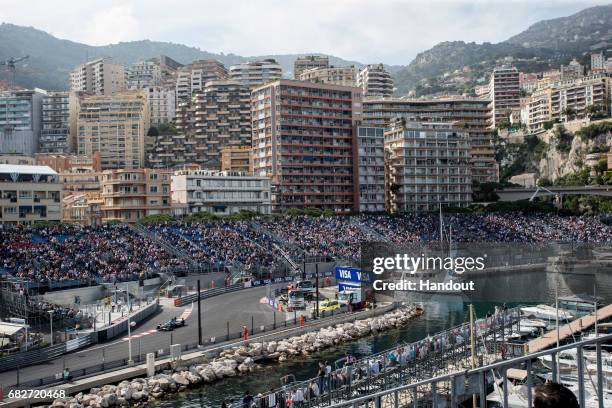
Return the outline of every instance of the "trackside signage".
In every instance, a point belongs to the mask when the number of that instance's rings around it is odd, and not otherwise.
[[[350,267],[336,267],[335,272],[336,280],[341,281],[355,282],[364,283],[369,283],[372,281],[370,272],[362,272],[360,268]]]

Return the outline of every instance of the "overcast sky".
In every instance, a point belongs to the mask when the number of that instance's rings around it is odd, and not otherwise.
[[[500,42],[520,32],[539,20],[569,15],[588,7],[607,2],[583,0],[371,0],[83,0],[0,0],[0,21],[39,28],[61,38],[96,45],[143,39],[175,42],[214,52],[234,53],[245,56],[272,54],[320,52],[366,63],[381,62],[392,64],[407,64],[419,52],[427,49],[439,42],[452,40]]]

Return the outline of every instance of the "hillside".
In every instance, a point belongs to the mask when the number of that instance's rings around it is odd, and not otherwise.
[[[501,43],[466,43],[462,41],[446,42],[441,43],[428,50],[421,53],[405,68],[396,73],[396,81],[399,95],[416,88],[418,94],[428,94],[440,92],[460,92],[486,80],[486,74],[496,65],[509,62],[521,70],[528,71],[546,69],[569,61],[574,56],[586,62],[586,53],[597,50],[606,50],[612,43],[612,5],[589,8],[570,16],[538,22],[522,32]],[[445,78],[442,82],[439,77]]]
[[[30,55],[29,59],[19,66],[16,73],[16,84],[25,87],[38,87],[51,90],[67,89],[69,72],[78,64],[100,57],[112,57],[115,61],[127,64],[161,55],[166,55],[182,63],[188,63],[197,59],[216,59],[228,66],[251,59],[274,58],[283,66],[284,72],[288,73],[293,70],[293,63],[298,54],[244,57],[233,54],[219,54],[203,51],[197,48],[174,43],[144,40],[140,41],[125,42],[103,46],[92,46],[72,41],[59,39],[43,31],[30,27],[26,27],[3,23],[0,27],[0,60],[5,60],[12,56]],[[360,62],[348,61],[330,55],[330,63],[336,65],[352,65],[361,66]],[[0,69],[0,81],[7,79],[7,72]]]

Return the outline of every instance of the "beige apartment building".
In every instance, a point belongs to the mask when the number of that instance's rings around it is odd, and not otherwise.
[[[112,59],[108,58],[100,58],[78,66],[70,73],[71,90],[73,91],[86,93],[92,95],[109,95],[126,89],[126,77],[123,65],[112,63]]]
[[[96,152],[100,152],[101,168],[106,169],[140,168],[144,166],[145,154],[145,137],[149,127],[149,117],[147,97],[142,91],[123,91],[110,96],[85,96],[81,99],[77,122],[77,154],[82,155],[92,155]]]
[[[504,121],[509,120],[512,110],[520,110],[520,86],[519,71],[514,67],[499,67],[494,69],[491,75],[489,85],[489,98],[491,101],[491,127],[494,128]]]
[[[383,64],[374,64],[372,65],[367,65],[361,70],[357,76],[357,86],[362,88],[363,94],[365,96],[390,97],[393,93],[394,83],[393,79],[388,71],[386,71]]]
[[[228,78],[228,73],[226,68],[221,62],[214,60],[198,60],[182,67],[177,71],[176,78],[176,95],[177,103],[180,101],[189,101],[195,93],[202,90],[208,81],[219,80],[224,80]]]
[[[282,67],[273,59],[267,59],[259,61],[251,61],[231,66],[229,70],[229,79],[238,82],[247,87],[252,88],[280,79],[282,76]]]
[[[253,174],[253,161],[252,150],[250,146],[238,146],[236,147],[230,147],[221,149],[221,171],[229,171],[242,172],[248,174]]]
[[[302,72],[309,69],[318,68],[329,68],[329,59],[327,56],[311,55],[305,55],[296,59],[294,63],[294,70],[293,74],[295,79],[299,79]]]
[[[124,222],[134,223],[146,216],[160,214],[171,214],[171,171],[152,169],[123,169],[121,170],[107,170],[102,173],[101,188],[101,197],[103,201],[101,208],[102,221],[107,222],[113,220]]]
[[[387,210],[392,213],[401,212],[428,212],[437,211],[440,205],[444,206],[465,207],[471,202],[472,183],[470,167],[470,146],[468,133],[451,123],[430,123],[406,122],[403,118],[393,122],[385,132],[386,178]]]
[[[312,68],[301,71],[298,79],[304,81],[331,84],[345,86],[356,86],[356,74],[354,66],[344,67],[339,67],[329,66],[331,67],[319,68]]]
[[[0,164],[0,224],[31,224],[44,221],[51,222],[62,222],[62,185],[57,173],[48,166],[16,165]]]

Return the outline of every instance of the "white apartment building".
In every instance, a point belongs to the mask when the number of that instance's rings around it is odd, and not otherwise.
[[[0,154],[19,154],[31,156],[37,152],[41,127],[42,102],[45,91],[38,89],[30,90],[8,91],[0,94]]]
[[[229,70],[229,78],[240,83],[245,86],[252,88],[281,79],[282,75],[282,67],[273,59],[267,59],[260,61],[251,61],[231,66]]]
[[[530,132],[535,132],[544,129],[544,124],[550,120],[550,89],[545,89],[536,91],[529,97],[521,101],[521,123],[525,124]]]
[[[356,74],[354,66],[346,67],[336,67],[333,66],[325,68],[314,68],[303,70],[299,76],[299,80],[313,82],[355,87],[356,85]]]
[[[126,89],[126,82],[124,66],[120,64],[113,64],[111,58],[100,58],[78,66],[70,73],[71,90],[85,93],[93,95],[109,95]]]
[[[174,173],[171,186],[173,204],[185,208],[187,214],[205,212],[217,215],[229,215],[245,210],[253,211],[263,214],[271,214],[271,183],[269,178],[264,176],[251,176],[241,172],[218,171],[212,170],[181,170]]]
[[[378,96],[389,97],[393,95],[394,83],[390,73],[386,71],[383,64],[375,64],[373,65],[366,65],[359,73],[357,77],[357,86],[362,88],[364,96]]]
[[[140,89],[149,87],[160,86],[162,83],[162,70],[160,64],[152,60],[145,61],[140,61],[129,66],[127,70],[127,79],[126,84],[128,89]]]
[[[591,70],[592,72],[596,72],[604,69],[605,67],[605,59],[602,51],[598,53],[595,53],[591,54]]]
[[[0,223],[9,224],[30,224],[41,221],[62,222],[62,186],[58,174],[48,166],[14,165],[0,164]]]
[[[357,133],[358,171],[359,209],[360,212],[385,212],[385,171],[384,132],[384,128],[380,127],[357,127]]]
[[[514,67],[498,67],[493,70],[489,84],[489,98],[491,101],[491,108],[492,114],[491,123],[491,127],[494,128],[502,122],[508,120],[512,111],[520,109],[520,86],[519,71]]]
[[[177,103],[182,100],[188,101],[195,93],[201,91],[204,87],[206,82],[216,80],[223,80],[228,78],[227,70],[221,62],[214,60],[199,60],[191,63],[180,68],[176,77],[176,95]]]
[[[465,207],[471,202],[472,182],[470,167],[470,146],[468,134],[451,123],[430,123],[408,122],[400,119],[392,123],[385,131],[386,176],[387,208],[390,212],[406,212],[437,211],[440,205],[445,206]]]
[[[293,79],[299,79],[301,73],[305,70],[316,68],[325,68],[329,67],[329,59],[327,56],[311,55],[306,55],[298,58],[294,62],[294,66]]]
[[[174,89],[169,89],[158,86],[144,87],[147,97],[150,119],[150,125],[156,127],[164,123],[168,123],[172,122],[176,114],[176,94]]]

